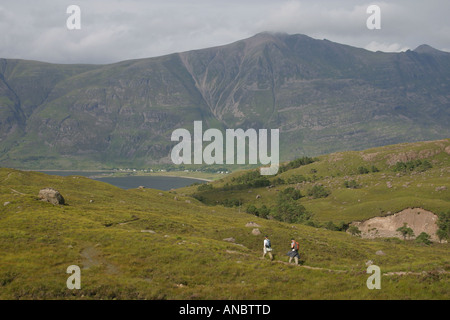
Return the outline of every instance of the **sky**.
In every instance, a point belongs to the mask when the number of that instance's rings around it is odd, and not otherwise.
[[[282,32],[290,34],[304,34],[317,39],[325,39],[374,51],[397,52],[414,49],[423,43],[440,50],[450,51],[450,0],[413,1],[409,0],[394,0],[377,2],[349,0],[342,1],[330,0],[303,1],[297,0],[134,0],[41,0],[37,1],[21,0],[0,0],[0,58],[17,58],[59,63],[83,63],[106,64],[130,59],[145,58],[227,44],[250,37],[261,32]],[[369,29],[366,23],[374,12],[366,13],[369,5],[377,5],[380,9],[380,29]],[[80,10],[79,20],[74,21],[73,11],[66,12],[70,5],[77,5]],[[79,29],[68,29],[67,20],[72,24],[79,21]]]

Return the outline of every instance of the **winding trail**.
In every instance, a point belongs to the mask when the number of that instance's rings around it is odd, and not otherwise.
[[[441,269],[425,271],[419,272],[406,271],[386,272],[381,274],[384,276],[406,276],[411,275],[418,276],[416,275],[439,274],[450,274],[448,271]],[[279,260],[271,260],[273,261],[268,260],[269,261],[273,263],[278,263],[290,266],[298,267],[307,269],[312,270],[325,271],[331,273],[346,273],[350,270],[332,269],[319,267],[315,267],[301,264],[297,265],[296,264],[283,261]],[[240,252],[227,250],[227,253],[234,253],[243,255],[248,256],[253,256],[250,254]],[[264,260],[268,259],[260,257],[259,259]]]

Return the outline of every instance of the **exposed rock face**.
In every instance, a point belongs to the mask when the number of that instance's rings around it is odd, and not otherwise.
[[[39,195],[38,196],[40,200],[44,201],[49,202],[55,205],[61,205],[65,204],[65,201],[63,196],[56,190],[52,188],[44,188],[39,191]]]
[[[261,227],[260,225],[254,222],[249,222],[244,226],[249,227],[254,227],[258,228],[256,227]]]
[[[261,233],[259,229],[258,228],[254,228],[252,231],[252,234],[255,235],[260,235]]]
[[[439,241],[436,232],[438,228],[437,224],[438,216],[431,212],[420,208],[408,208],[392,215],[383,217],[375,217],[362,222],[353,222],[350,226],[356,226],[361,232],[361,237],[364,238],[393,237],[403,238],[400,232],[396,231],[397,229],[401,227],[405,224],[414,231],[414,235],[418,236],[422,231],[430,235],[432,241]]]

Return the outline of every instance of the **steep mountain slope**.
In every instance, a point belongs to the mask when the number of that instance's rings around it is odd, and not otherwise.
[[[342,150],[354,150],[395,143],[437,139],[449,137],[450,103],[450,54],[436,50],[428,46],[420,46],[416,50],[399,53],[374,52],[300,35],[262,33],[250,38],[223,46],[146,59],[126,61],[104,66],[42,64],[38,62],[1,59],[0,95],[1,117],[0,165],[13,167],[58,168],[128,166],[143,167],[153,163],[168,163],[171,146],[170,135],[177,127],[192,130],[193,120],[204,120],[204,128],[255,128],[280,129],[281,158],[286,160],[303,155],[315,155]]]

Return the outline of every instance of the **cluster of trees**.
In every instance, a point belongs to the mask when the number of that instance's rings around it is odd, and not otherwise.
[[[266,206],[267,205],[262,205],[261,207],[257,208],[255,205],[251,204],[247,206],[246,211],[246,212],[262,218],[267,219],[268,219],[270,215],[271,209]]]
[[[331,230],[345,230],[347,226],[344,225],[344,224],[337,226],[330,222],[324,225],[318,225],[312,221],[313,214],[304,209],[306,208],[297,201],[303,196],[300,191],[292,187],[288,187],[281,191],[277,195],[276,204],[272,207],[268,208],[265,204],[258,208],[252,204],[248,205],[246,211],[247,212],[263,218],[268,218],[270,217],[279,221],[291,223],[302,223],[317,227],[324,227]],[[311,196],[315,198],[328,196],[330,192],[320,185],[317,185],[308,190],[308,196]]]
[[[279,221],[291,223],[304,223],[312,218],[312,214],[307,211],[304,206],[300,204],[297,200],[303,197],[299,190],[294,189],[296,188],[289,187],[278,193],[276,203],[273,207],[268,207],[265,205],[263,205],[259,208],[252,204],[248,205],[246,211],[247,212],[263,218],[268,218],[270,217]]]
[[[438,214],[438,219],[437,223],[438,227],[436,234],[440,241],[445,240],[450,240],[450,211],[442,212],[442,213]],[[406,223],[401,227],[396,230],[401,233],[404,239],[414,237],[414,232]],[[423,232],[416,237],[415,241],[419,243],[430,244],[431,242],[430,240],[431,236],[424,232]]]
[[[406,173],[408,171],[418,171],[422,172],[432,168],[432,167],[431,163],[427,160],[423,160],[417,159],[418,160],[413,160],[405,162],[399,161],[401,162],[397,162],[393,168],[394,173],[395,172],[402,172]]]
[[[277,185],[294,184],[305,182],[313,182],[317,180],[317,178],[314,174],[312,177],[306,177],[300,174],[294,174],[290,176],[284,179],[283,179],[279,177],[275,177],[271,180],[271,184],[273,185]]]
[[[355,180],[346,180],[346,182],[345,180],[343,184],[344,186],[344,187],[352,189],[357,189],[361,187]]]
[[[448,241],[450,240],[450,211],[446,211],[448,212],[443,212],[438,215],[438,219],[437,223],[438,227],[437,235],[440,241],[444,240],[444,239]]]
[[[314,185],[312,188],[308,189],[307,194],[308,196],[314,198],[314,199],[321,198],[325,198],[329,196],[331,192],[323,186],[321,185]]]
[[[289,162],[289,163],[280,166],[279,169],[278,173],[282,173],[289,170],[297,168],[301,166],[309,164],[314,162],[318,159],[305,156],[306,157],[299,158]]]
[[[302,175],[299,174],[295,174],[290,176],[286,179],[287,184],[292,184],[301,183],[303,182],[310,181],[310,179],[305,177]]]
[[[303,223],[312,218],[312,214],[306,211],[306,208],[297,201],[295,201],[301,197],[301,193],[293,188],[288,188],[281,192],[277,196],[277,201],[275,206],[272,211],[272,215],[274,219],[285,222],[292,223]]]
[[[374,173],[377,172],[381,171],[376,167],[376,166],[372,165],[372,168],[371,166],[370,170],[365,167],[362,166],[358,167],[357,171],[358,171],[359,174],[368,174],[370,172]]]
[[[276,203],[273,207],[269,208],[265,205],[259,208],[252,204],[247,206],[246,212],[253,214],[260,217],[266,218],[270,217],[277,220],[290,223],[304,223],[318,227],[318,225],[314,224],[311,219],[312,218],[312,214],[306,210],[304,206],[297,201],[303,196],[300,191],[292,187],[288,187],[278,193],[277,196]],[[315,198],[326,197],[331,193],[321,185],[317,185],[308,190],[307,195]],[[323,227],[328,228],[331,230],[341,230],[344,226],[332,226],[328,224]]]
[[[404,223],[404,225],[396,230],[397,231],[401,233],[404,239],[414,237],[415,235],[413,230]],[[431,236],[425,232],[421,232],[416,238],[415,241],[416,243],[420,243],[428,245],[431,244]]]
[[[236,177],[232,177],[230,183],[226,183],[223,187],[219,188],[222,191],[237,190],[241,190],[249,188],[258,188],[273,185],[280,185],[301,183],[305,181],[312,182],[316,179],[314,175],[312,179],[299,174],[294,174],[286,178],[285,180],[279,177],[278,174],[305,165],[315,162],[318,159],[307,157],[302,157],[280,166],[278,173],[272,177],[261,175],[259,170],[252,170]],[[195,183],[192,185],[199,185],[198,192],[211,191],[213,186]]]
[[[331,221],[329,221],[320,226],[332,231],[346,231],[348,228],[349,230],[349,223],[346,223],[342,221],[340,223],[336,224]]]
[[[222,205],[226,207],[239,207],[244,202],[240,199],[233,198],[231,199],[225,199],[216,203]]]
[[[259,170],[252,170],[240,176],[231,178],[231,182],[235,184],[229,185],[229,184],[224,186],[224,190],[238,189],[245,188],[255,188],[269,186],[271,183],[269,179],[265,176],[260,174]]]
[[[197,183],[198,185],[197,190],[201,192],[208,191],[210,191],[214,189],[212,185],[207,183]]]

